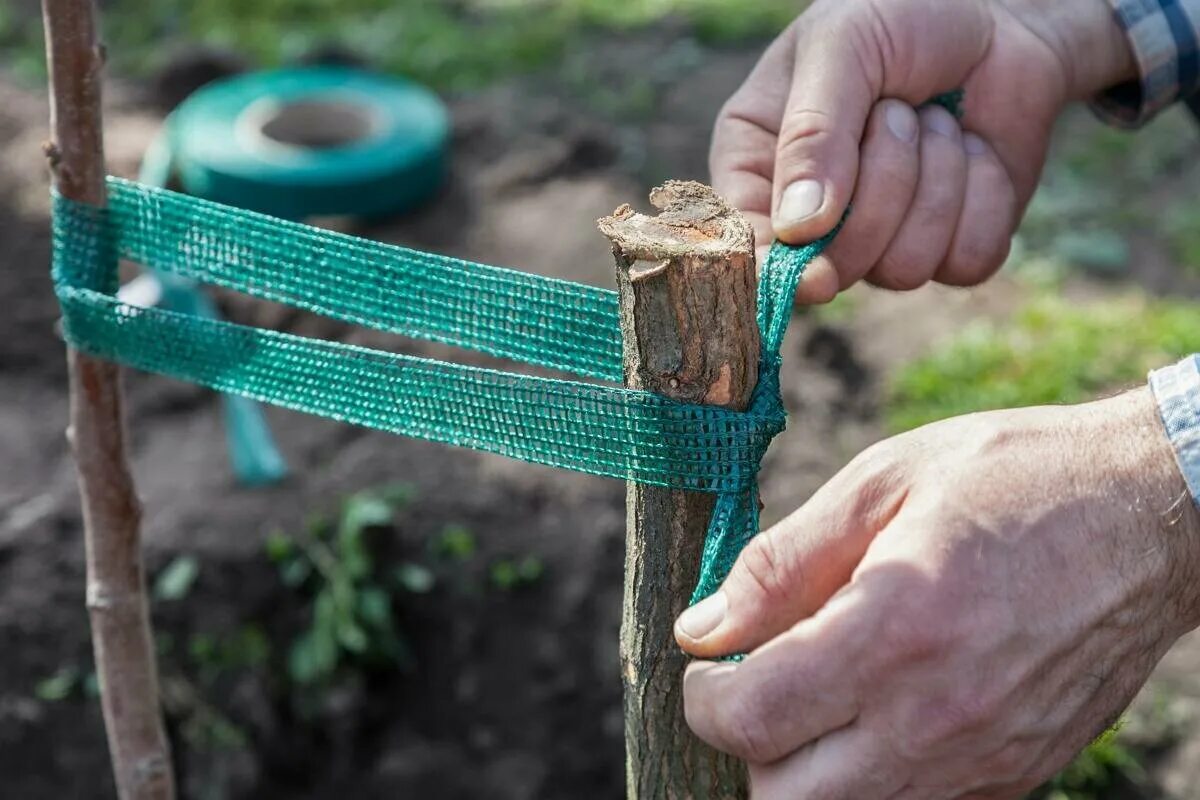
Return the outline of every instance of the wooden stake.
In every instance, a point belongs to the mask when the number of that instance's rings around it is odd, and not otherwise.
[[[174,781],[159,708],[156,666],[145,595],[139,531],[141,512],[127,460],[119,372],[114,364],[98,361],[69,349],[70,421],[68,436],[75,455],[82,501],[87,565],[87,601],[105,725],[118,793],[121,800],[169,800],[174,797]],[[45,147],[57,190],[66,198],[99,206],[106,205],[100,98],[104,53],[97,39],[94,0],[42,0],[50,81],[51,118],[54,140]]]
[[[626,385],[684,401],[745,410],[756,384],[761,341],[755,319],[756,281],[752,227],[709,188],[698,183],[673,181],[651,192],[651,203],[662,212],[656,217],[643,216],[624,206],[598,224],[612,242],[617,268]],[[682,705],[682,678],[687,659],[673,639],[673,621],[685,607],[696,582],[705,533],[715,500],[714,495],[649,487],[630,482],[627,491],[627,528],[624,599],[620,647],[624,687],[627,793],[629,800],[702,800],[746,797],[745,765],[702,744],[687,728]]]

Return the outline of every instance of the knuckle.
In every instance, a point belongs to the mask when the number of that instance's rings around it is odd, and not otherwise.
[[[753,538],[740,557],[741,567],[740,574],[744,577],[748,590],[759,597],[764,604],[771,606],[786,604],[790,598],[792,587],[798,583],[799,577],[797,573],[800,566],[780,552],[778,537],[768,532]]]
[[[867,482],[880,479],[894,471],[900,459],[894,439],[884,439],[865,448],[851,460],[845,470],[861,481]]]
[[[827,154],[838,144],[831,119],[827,113],[813,109],[789,109],[783,117],[777,146],[776,171],[781,181],[786,182],[790,173],[811,171],[815,167],[818,154]],[[857,141],[853,145],[857,153]]]
[[[751,763],[765,764],[776,760],[786,754],[786,750],[780,747],[772,733],[768,715],[756,691],[752,690],[731,691],[726,701],[719,707],[718,729],[721,742],[720,749]]]
[[[844,470],[844,475],[848,479],[851,489],[845,493],[844,502],[852,504],[852,513],[855,518],[869,517],[877,513],[881,505],[894,495],[894,489],[902,460],[897,452],[898,446],[891,440],[886,440],[870,447],[854,458]]]

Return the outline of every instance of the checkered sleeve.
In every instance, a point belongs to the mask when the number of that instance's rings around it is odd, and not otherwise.
[[[1145,123],[1157,113],[1178,100],[1188,98],[1200,91],[1200,0],[1108,0],[1113,5],[1115,18],[1128,37],[1139,69],[1140,79],[1114,87],[1094,99],[1092,106],[1100,117],[1111,124],[1133,128]]]
[[[1149,380],[1168,438],[1172,445],[1180,468],[1192,497],[1200,506],[1200,356],[1195,355],[1187,357],[1174,365],[1151,372]]]

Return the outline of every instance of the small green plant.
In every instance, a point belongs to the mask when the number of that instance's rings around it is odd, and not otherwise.
[[[535,556],[526,556],[518,560],[503,559],[492,563],[490,570],[490,578],[493,586],[502,591],[511,591],[537,582],[542,576],[544,568],[540,559]]]
[[[1147,371],[1200,349],[1200,314],[1194,304],[1182,301],[1150,299],[1139,293],[1082,304],[1051,296],[1037,297],[1005,324],[979,322],[925,356],[901,368],[891,381],[886,421],[893,431],[905,430],[943,418],[981,410],[1049,403],[1083,402],[1099,393],[1145,379]]]
[[[187,656],[201,684],[208,686],[215,684],[220,678],[233,672],[258,669],[268,664],[272,650],[270,641],[263,629],[255,624],[245,624],[227,634],[195,633],[187,639]]]
[[[477,549],[475,537],[469,529],[462,525],[452,524],[445,527],[442,532],[431,540],[430,548],[434,555],[453,561],[465,561],[473,557]]]
[[[368,540],[369,531],[391,524],[396,511],[408,501],[412,491],[402,487],[390,490],[358,493],[345,499],[338,518],[333,524],[316,518],[301,535],[292,537],[282,533],[271,534],[266,544],[267,554],[276,563],[282,582],[311,596],[311,610],[307,628],[292,642],[287,661],[288,676],[298,685],[310,687],[328,683],[345,663],[366,667],[406,665],[411,657],[398,632],[392,611],[394,584],[379,574]]]
[[[35,686],[34,693],[37,698],[45,702],[59,702],[65,700],[74,695],[81,685],[82,675],[80,670],[73,666],[65,666],[60,668],[51,675],[39,681]]]
[[[153,598],[157,601],[174,601],[183,599],[190,593],[200,573],[200,564],[195,557],[188,555],[180,555],[167,564],[159,573],[154,581]]]
[[[34,688],[34,696],[45,702],[59,702],[78,697],[95,698],[99,696],[98,676],[94,670],[76,665],[64,665],[48,676],[39,681]]]
[[[241,727],[205,697],[198,687],[182,674],[172,671],[163,675],[160,687],[164,709],[178,724],[181,736],[191,750],[202,752],[213,752],[239,750],[248,746],[248,735]]]
[[[436,581],[433,572],[424,565],[413,562],[406,562],[398,566],[393,573],[396,583],[406,591],[416,594],[425,594],[432,590]]]

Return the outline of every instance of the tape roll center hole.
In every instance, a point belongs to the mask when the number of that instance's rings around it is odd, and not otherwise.
[[[371,134],[374,120],[368,109],[352,103],[333,100],[306,100],[288,103],[281,106],[262,124],[261,133],[267,138],[286,145],[314,149],[328,149],[348,146],[366,138]]]

